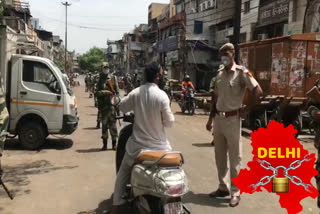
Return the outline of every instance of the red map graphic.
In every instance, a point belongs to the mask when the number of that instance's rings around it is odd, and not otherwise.
[[[309,152],[305,150],[298,140],[294,136],[297,132],[291,124],[286,128],[281,124],[275,121],[269,123],[267,128],[261,128],[257,131],[254,131],[251,135],[254,159],[246,164],[250,169],[241,169],[238,177],[233,179],[234,184],[240,189],[241,193],[247,193],[251,194],[256,191],[261,192],[263,187],[265,189],[270,193],[280,195],[280,200],[279,200],[281,207],[287,209],[288,214],[295,214],[301,212],[303,208],[300,203],[304,198],[309,197],[316,198],[318,194],[317,189],[313,186],[310,187],[310,192],[306,191],[304,187],[296,185],[290,181],[289,184],[289,193],[272,193],[272,181],[263,186],[259,186],[255,191],[250,185],[259,183],[260,179],[268,175],[269,176],[273,175],[273,171],[263,168],[257,160],[258,156],[258,148],[263,147],[267,149],[272,148],[281,148],[281,155],[285,155],[286,148],[300,148],[301,154],[300,158],[292,158],[292,155],[288,158],[269,158],[269,156],[262,159],[267,161],[274,167],[281,165],[288,168],[292,162],[299,159],[303,159],[308,154],[310,160],[302,162],[301,166],[296,169],[287,171],[291,177],[294,175],[301,179],[303,183],[311,185],[311,179],[319,173],[315,170],[314,166],[316,158],[314,153],[309,155]],[[284,177],[284,169],[279,169],[277,178]]]

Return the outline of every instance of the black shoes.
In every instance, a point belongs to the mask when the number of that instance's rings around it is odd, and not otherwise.
[[[107,140],[103,139],[103,146],[101,150],[104,151],[108,150],[107,149]],[[112,141],[112,150],[116,151],[116,147],[117,149],[116,145],[116,141]]]
[[[230,195],[230,192],[229,191],[225,191],[218,189],[218,190],[209,194],[209,197],[214,198],[220,198],[225,197]],[[231,196],[231,198],[229,204],[230,207],[235,207],[239,205],[240,200],[240,196]]]
[[[101,150],[103,151],[107,151],[107,140],[103,139],[103,146]]]
[[[112,150],[116,151],[116,140],[114,141],[112,141]]]
[[[240,196],[232,196],[229,204],[231,208],[232,207],[235,207],[239,205],[240,200]]]

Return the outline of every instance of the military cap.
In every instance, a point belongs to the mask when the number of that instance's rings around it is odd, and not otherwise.
[[[226,51],[234,51],[235,49],[233,44],[231,43],[227,43],[225,44],[221,47],[219,51],[220,53]]]

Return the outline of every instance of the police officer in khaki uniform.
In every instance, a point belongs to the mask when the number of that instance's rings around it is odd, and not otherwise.
[[[206,128],[210,131],[213,129],[215,140],[215,156],[219,182],[219,186],[217,191],[211,193],[209,197],[225,197],[231,194],[230,206],[234,207],[238,205],[240,201],[240,190],[233,184],[232,179],[238,176],[241,166],[242,155],[241,132],[241,120],[259,100],[259,98],[262,94],[262,91],[259,85],[250,72],[244,67],[236,64],[234,60],[235,50],[234,52],[234,47],[230,42],[221,47],[220,52],[221,58],[223,65],[219,70],[215,80],[214,89],[214,96],[213,98],[210,116]],[[243,107],[243,99],[247,88],[251,91],[250,100],[247,106]],[[229,173],[228,163],[228,158],[229,156],[230,170],[231,177],[227,176]],[[229,180],[231,178],[231,187]]]

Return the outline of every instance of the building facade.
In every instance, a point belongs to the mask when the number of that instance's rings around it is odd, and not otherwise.
[[[186,23],[186,16],[184,10],[179,10],[180,6],[183,1],[172,0],[163,10],[162,14],[158,18],[158,37],[157,50],[158,58],[160,63],[168,72],[169,78],[177,79],[181,79],[183,77],[185,70],[185,32],[184,27]]]

